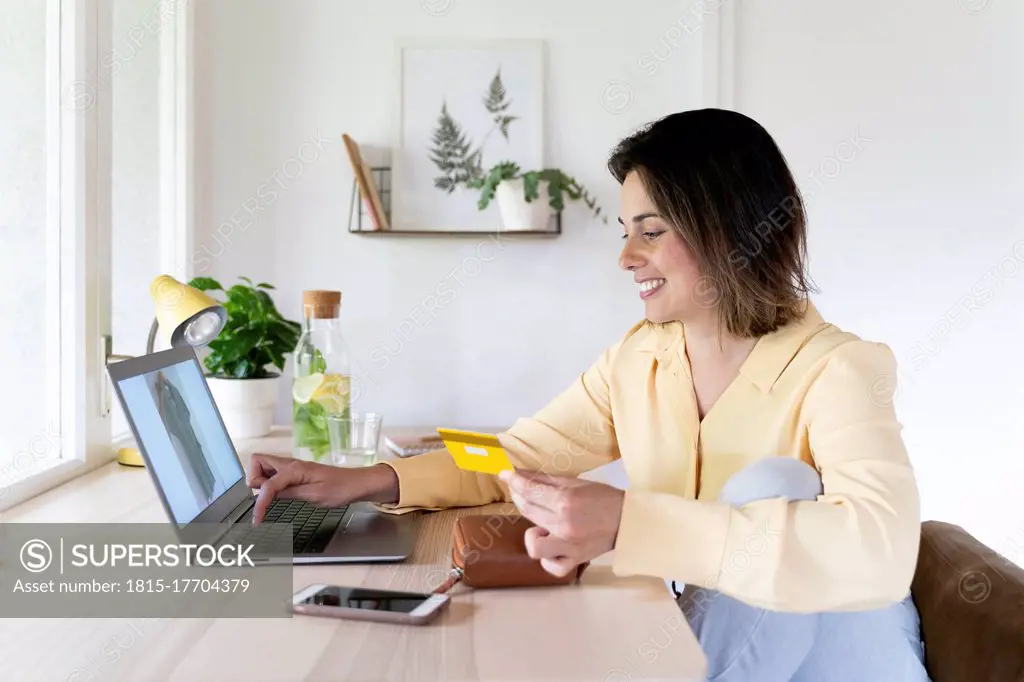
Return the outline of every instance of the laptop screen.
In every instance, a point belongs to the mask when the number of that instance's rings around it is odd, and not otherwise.
[[[189,360],[143,374],[123,379],[118,383],[125,410],[129,412],[142,448],[148,456],[153,475],[158,481],[176,522],[181,526],[191,521],[241,479],[244,473],[229,437],[222,426],[215,406],[196,362]]]

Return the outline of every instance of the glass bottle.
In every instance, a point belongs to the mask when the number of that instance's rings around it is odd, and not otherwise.
[[[338,414],[347,418],[350,414],[350,399],[351,381],[349,352],[341,332],[340,317],[341,291],[309,290],[303,292],[303,329],[294,352],[293,403],[293,457],[315,461],[329,461],[331,446],[327,414]],[[339,434],[343,441],[347,434]]]

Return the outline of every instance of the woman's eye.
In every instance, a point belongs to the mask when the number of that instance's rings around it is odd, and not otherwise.
[[[659,231],[646,231],[641,234],[646,238],[650,240],[655,239],[665,232],[663,229]],[[629,236],[628,234],[623,234],[622,239],[627,240]]]

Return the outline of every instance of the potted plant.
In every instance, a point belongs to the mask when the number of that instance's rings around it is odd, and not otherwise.
[[[467,183],[472,188],[482,190],[478,202],[478,208],[483,211],[496,196],[504,227],[508,230],[544,230],[552,211],[559,213],[565,208],[565,199],[582,201],[607,224],[607,220],[594,198],[576,179],[556,167],[523,172],[516,162],[504,161],[494,166],[484,175]]]
[[[461,188],[482,190],[476,205],[483,211],[496,195],[503,224],[506,230],[545,230],[552,211],[559,213],[564,209],[566,198],[584,201],[595,214],[607,222],[595,200],[578,181],[558,168],[548,168],[523,172],[515,161],[503,161],[485,170],[483,159],[487,143],[494,133],[499,133],[506,142],[510,141],[510,126],[521,117],[514,114],[499,68],[492,78],[482,101],[491,122],[480,143],[476,144],[443,101],[433,133],[429,158],[438,171],[432,183],[436,189],[451,195]]]
[[[246,284],[237,284],[226,290],[217,280],[207,277],[196,277],[188,285],[203,291],[223,293],[225,300],[220,301],[227,311],[226,325],[218,337],[208,344],[209,352],[203,359],[209,386],[231,438],[251,438],[268,434],[271,429],[279,384],[285,364],[285,356],[295,349],[301,330],[300,324],[281,315],[267,291],[275,288],[266,282],[255,284],[247,277],[239,277]]]

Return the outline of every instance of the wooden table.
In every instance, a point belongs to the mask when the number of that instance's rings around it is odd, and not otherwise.
[[[607,555],[592,563],[580,584],[571,587],[476,591],[457,585],[449,610],[431,625],[416,627],[299,616],[288,619],[0,619],[0,679],[21,682],[156,682],[268,682],[358,680],[582,680],[604,682],[671,680],[698,681],[704,678],[705,660],[695,639],[660,579],[614,577]],[[147,471],[111,464],[3,513],[3,522],[159,522],[167,520]],[[293,586],[297,589],[315,582],[425,591],[434,586],[449,565],[451,524],[459,514],[512,509],[505,504],[427,514],[413,558],[399,564],[295,566]],[[252,451],[288,453],[291,435],[285,430],[276,430],[270,437],[238,443],[239,454],[246,469]]]

